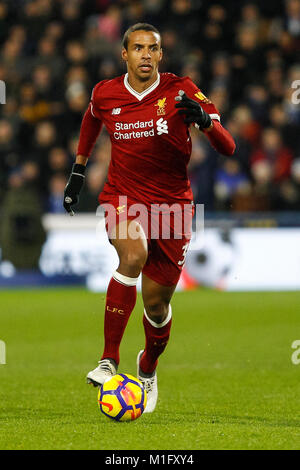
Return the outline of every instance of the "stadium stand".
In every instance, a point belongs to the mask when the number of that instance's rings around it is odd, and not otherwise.
[[[292,211],[300,209],[300,109],[297,91],[292,86],[300,77],[300,0],[265,1],[151,0],[135,1],[113,0],[0,0],[0,78],[6,85],[6,104],[0,106],[0,210],[4,210],[21,188],[32,193],[40,203],[43,212],[63,213],[62,196],[75,153],[81,120],[88,103],[93,86],[100,80],[113,77],[126,72],[120,54],[122,35],[128,26],[140,21],[152,23],[162,32],[164,56],[160,70],[189,76],[216,105],[222,114],[222,121],[236,139],[237,149],[233,157],[229,158],[218,155],[197,130],[193,130],[193,152],[189,170],[196,203],[204,203],[207,210],[236,212],[259,211]],[[94,212],[97,206],[97,195],[104,184],[110,153],[110,141],[104,131],[98,141],[90,163],[87,179],[78,210],[82,212]]]

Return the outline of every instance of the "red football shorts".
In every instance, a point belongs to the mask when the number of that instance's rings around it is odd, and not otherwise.
[[[148,257],[142,272],[151,279],[162,285],[168,286],[177,285],[184,265],[185,259],[191,236],[192,219],[194,212],[194,208],[192,203],[179,203],[168,205],[153,205],[150,207],[137,203],[124,196],[117,196],[111,195],[105,202],[100,197],[100,202],[105,212],[106,231],[110,240],[114,235],[114,228],[121,222],[125,220],[134,220],[138,222],[143,229],[147,238],[148,250]]]

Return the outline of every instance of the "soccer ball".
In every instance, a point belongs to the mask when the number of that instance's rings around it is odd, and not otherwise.
[[[105,382],[99,391],[98,396],[98,403],[101,412],[108,417],[117,421],[132,421],[141,416],[144,411],[147,401],[147,396],[142,384],[138,379],[128,374],[117,374]]]

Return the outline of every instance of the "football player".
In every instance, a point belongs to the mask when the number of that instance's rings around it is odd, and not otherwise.
[[[87,382],[100,387],[106,379],[116,374],[119,362],[119,347],[127,324],[136,302],[136,286],[138,279],[142,273],[142,295],[144,306],[143,322],[145,334],[145,347],[137,354],[137,375],[146,389],[148,398],[146,412],[151,412],[155,409],[158,393],[156,371],[159,357],[168,345],[172,321],[172,311],[170,303],[182,270],[190,238],[191,219],[193,212],[193,197],[187,171],[192,145],[189,129],[191,125],[196,126],[206,136],[213,147],[220,153],[231,156],[235,149],[234,140],[220,122],[220,114],[214,105],[188,77],[179,77],[171,73],[159,73],[159,65],[163,54],[160,32],[152,25],[140,23],[128,28],[123,39],[122,57],[127,66],[127,73],[114,79],[101,81],[94,87],[90,103],[82,121],[77,156],[64,196],[64,207],[71,215],[73,205],[77,204],[84,181],[86,166],[94,144],[104,124],[109,134],[112,146],[111,159],[106,183],[98,201],[106,208],[106,227],[109,238],[119,257],[119,266],[112,276],[107,289],[104,326],[104,349],[98,367],[87,374]],[[175,207],[166,222],[159,220],[157,207],[162,204],[166,207]],[[146,210],[143,217],[130,214],[130,208],[135,204],[143,205]],[[177,228],[185,212],[190,215],[184,231]],[[148,228],[155,217],[158,236],[153,237]],[[160,235],[167,225],[169,236]]]

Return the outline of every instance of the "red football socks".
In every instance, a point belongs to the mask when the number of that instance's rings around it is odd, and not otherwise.
[[[136,286],[138,278],[131,278],[121,274],[116,271],[113,276],[108,286],[106,300],[104,327],[104,331],[105,345],[103,354],[101,359],[108,358],[113,359],[118,366],[119,363],[119,347],[127,324],[136,302],[137,293],[136,292]]]
[[[162,354],[166,347],[169,339],[171,326],[172,322],[172,312],[170,304],[169,306],[169,312],[167,317],[161,324],[157,324],[150,319],[145,310],[144,312],[143,323],[145,332],[146,340],[146,344],[145,349],[140,361],[140,367],[143,373],[148,374],[152,374],[156,368],[158,361],[158,357]]]

